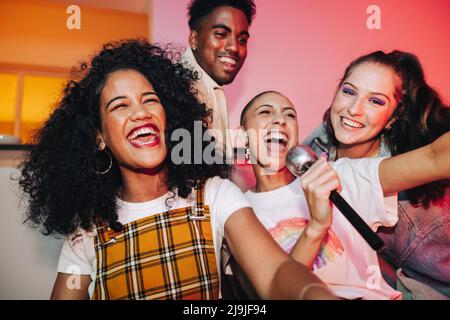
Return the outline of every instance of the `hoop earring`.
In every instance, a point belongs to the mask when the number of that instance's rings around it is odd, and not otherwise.
[[[102,150],[108,155],[109,159],[109,164],[106,170],[100,171],[99,171],[95,169],[94,170],[97,175],[103,175],[109,172],[112,167],[113,159],[112,160],[112,156],[106,149]],[[99,150],[99,154],[100,153],[103,151]]]

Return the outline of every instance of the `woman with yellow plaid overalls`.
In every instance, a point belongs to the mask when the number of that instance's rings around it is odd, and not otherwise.
[[[57,233],[67,235],[61,253],[52,299],[220,299],[220,250],[224,240],[262,298],[308,299],[315,298],[335,298],[318,278],[302,265],[285,254],[259,222],[241,191],[228,180],[229,168],[223,164],[223,155],[214,152],[214,141],[209,140],[206,125],[210,116],[203,105],[197,101],[192,85],[197,76],[175,61],[179,54],[168,47],[164,49],[137,39],[106,44],[90,63],[83,63],[73,70],[73,78],[65,86],[62,99],[36,137],[36,143],[22,166],[20,185],[29,196],[28,221],[41,227],[45,234]]]

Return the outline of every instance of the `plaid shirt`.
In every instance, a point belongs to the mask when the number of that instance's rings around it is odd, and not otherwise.
[[[96,253],[97,269],[94,292],[92,299],[176,299],[200,300],[218,299],[219,291],[219,284],[213,240],[209,207],[204,204],[204,188],[195,189],[195,206],[172,210],[147,217],[124,225],[121,232],[115,232],[103,223],[97,224],[97,235],[94,240]]]

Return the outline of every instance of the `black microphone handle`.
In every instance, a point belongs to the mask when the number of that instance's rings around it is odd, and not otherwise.
[[[333,203],[347,219],[372,248],[377,251],[383,247],[384,243],[382,239],[376,234],[356,212],[338,192],[335,190],[330,193],[330,199]]]

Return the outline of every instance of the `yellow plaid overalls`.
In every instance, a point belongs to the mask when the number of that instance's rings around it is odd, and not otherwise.
[[[204,204],[204,188],[195,188],[194,195],[195,199],[194,206],[176,209],[150,216],[124,225],[121,232],[115,232],[103,224],[97,224],[97,234],[94,239],[97,263],[94,293],[91,299],[187,299],[191,300],[206,299],[218,299],[219,291],[219,284],[214,247],[209,207]]]

